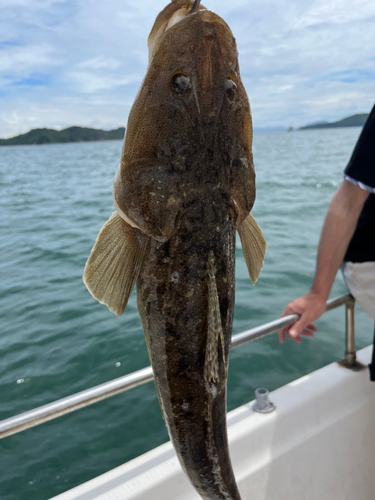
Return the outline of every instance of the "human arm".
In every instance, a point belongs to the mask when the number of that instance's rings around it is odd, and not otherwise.
[[[301,343],[300,335],[313,336],[309,330],[317,331],[311,323],[316,320],[323,314],[326,308],[326,304],[334,279],[341,264],[348,246],[356,228],[358,219],[369,193],[344,179],[333,197],[324,221],[318,247],[315,276],[310,291],[305,295],[290,303],[285,310],[281,317],[297,313],[302,317],[293,325],[285,328],[279,332],[279,342],[284,342],[286,333],[294,341]]]

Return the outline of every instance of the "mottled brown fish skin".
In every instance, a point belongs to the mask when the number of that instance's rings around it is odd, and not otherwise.
[[[209,254],[213,252],[216,258],[216,279],[225,344],[225,360],[228,360],[234,308],[235,216],[231,203],[223,190],[209,184],[210,190],[208,200],[206,191],[198,189],[189,212],[182,220],[178,233],[162,245],[152,241],[137,283],[138,306],[142,320],[154,373],[158,395],[170,436],[180,461],[191,481],[204,499],[240,499],[230,464],[226,428],[226,374],[222,353],[219,353],[219,383],[205,381],[203,375],[207,337],[207,315],[208,303],[207,278]],[[206,169],[213,165],[205,165]]]
[[[202,10],[171,27],[161,39],[130,117],[121,166],[121,178],[115,189],[115,199],[121,209],[149,240],[137,283],[137,298],[160,403],[169,434],[181,464],[196,489],[205,500],[240,500],[229,456],[226,426],[226,378],[234,308],[235,272],[235,242],[236,226],[250,213],[255,197],[255,179],[251,152],[252,130],[250,109],[246,94],[240,79],[235,41],[227,25],[212,12]],[[222,328],[224,339],[224,353],[220,340],[218,344],[218,381],[209,381],[204,378],[208,325],[210,260],[212,256]],[[192,82],[192,92],[183,98],[175,98],[171,88],[171,80],[175,74],[187,74]],[[236,82],[237,92],[234,99],[228,96],[226,84],[229,77]],[[190,3],[176,0],[180,6]]]

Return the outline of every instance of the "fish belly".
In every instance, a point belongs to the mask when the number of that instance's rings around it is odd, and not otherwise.
[[[234,308],[235,234],[235,224],[233,215],[230,210],[218,218],[215,214],[205,217],[204,210],[184,218],[176,235],[167,242],[162,244],[152,241],[144,261],[137,284],[138,307],[142,320],[160,404],[169,435],[183,469],[202,498],[209,500],[240,500],[229,456],[226,423],[226,378]],[[213,341],[208,334],[211,316],[215,319],[213,304],[217,304],[218,318],[214,321],[221,321],[222,336]],[[212,350],[216,376],[207,377],[208,355]]]

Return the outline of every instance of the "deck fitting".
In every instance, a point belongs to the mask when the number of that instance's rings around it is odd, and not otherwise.
[[[256,399],[253,405],[252,406],[253,411],[260,413],[269,413],[275,410],[275,407],[273,403],[269,401],[269,393],[268,389],[264,388],[259,388],[255,390],[255,395]]]

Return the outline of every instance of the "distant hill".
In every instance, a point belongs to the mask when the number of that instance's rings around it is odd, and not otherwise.
[[[83,142],[96,141],[117,140],[121,140],[124,138],[125,128],[122,127],[111,131],[73,126],[60,131],[44,128],[34,129],[27,133],[8,139],[0,139],[0,146],[15,145],[26,145],[45,144],[60,143]]]
[[[358,126],[363,126],[365,123],[369,115],[367,114],[356,114],[335,122],[323,122],[312,124],[299,128],[299,130],[319,129],[328,128],[353,127]]]

